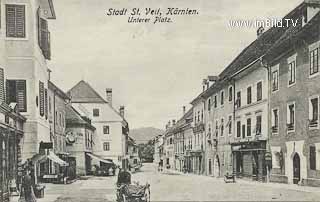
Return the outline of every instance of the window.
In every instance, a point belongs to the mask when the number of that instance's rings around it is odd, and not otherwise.
[[[216,120],[216,129],[215,134],[217,138],[218,136],[218,131],[219,133],[218,129],[219,130],[218,120]]]
[[[273,109],[272,112],[272,133],[278,133],[279,119],[279,110],[277,109]]]
[[[229,135],[232,134],[232,116],[229,116],[228,126],[226,127],[228,127],[228,131]]]
[[[46,88],[44,92],[45,93],[44,96],[44,101],[45,113],[45,117],[47,121],[48,117],[48,91]]]
[[[257,85],[257,101],[261,101],[262,99],[262,82],[258,82]]]
[[[99,117],[99,109],[93,109],[93,116],[95,117]]]
[[[287,111],[287,127],[288,131],[294,131],[295,123],[295,104],[288,104]]]
[[[237,121],[237,137],[240,138],[241,136],[241,121]]]
[[[6,83],[6,87],[7,103],[9,104],[15,102],[13,103],[17,103],[18,108],[20,112],[27,112],[27,106],[26,81],[24,80],[7,80]]]
[[[310,166],[310,170],[316,170],[316,147],[312,146],[310,146],[310,152],[309,156]]]
[[[59,113],[59,123],[61,127],[62,125],[62,115],[63,114]]]
[[[214,107],[217,108],[217,95],[215,95],[214,98]]]
[[[240,108],[241,106],[241,91],[238,91],[237,94],[237,98],[236,102],[237,108]]]
[[[4,69],[2,68],[0,68],[0,103],[5,102],[5,91],[4,87],[5,89],[4,78]]]
[[[319,48],[317,48],[313,50],[310,53],[310,75],[313,75],[319,72]]]
[[[201,121],[203,121],[204,117],[203,110],[201,110]]]
[[[26,34],[25,27],[25,6],[23,5],[6,5],[6,36],[8,37],[21,38],[25,38]]]
[[[247,90],[247,104],[251,104],[252,102],[252,87],[248,87]]]
[[[40,81],[39,82],[39,100],[40,112],[40,116],[44,116],[44,83]]]
[[[208,101],[208,111],[211,111],[211,98],[209,98]]]
[[[221,105],[224,105],[224,91],[221,91],[220,97],[221,101]]]
[[[49,109],[49,113],[51,114],[51,97],[49,95],[49,105],[48,103],[49,107],[48,105]]]
[[[272,91],[277,91],[279,88],[279,79],[278,70],[276,70],[272,72]]]
[[[293,62],[289,63],[289,72],[288,77],[289,75],[289,80],[288,82],[289,86],[294,84],[296,81],[296,61],[291,61]]]
[[[262,116],[260,115],[259,114],[256,118],[256,135],[261,135],[262,129],[262,124],[261,126],[262,122]]]
[[[103,126],[103,134],[109,134],[110,132],[110,130],[109,126]]]
[[[104,144],[103,142],[103,150],[106,151],[110,151],[110,143],[109,142],[105,142]]]
[[[221,122],[221,127],[220,125],[221,134],[219,135],[223,136],[224,134],[224,120],[222,117]]]
[[[251,118],[248,118],[247,121],[247,136],[250,137],[251,135]]]
[[[198,122],[200,122],[200,111],[198,111]]]
[[[309,102],[309,126],[312,127],[316,127],[318,126],[319,114],[319,97],[313,97],[315,98],[311,98]]]
[[[229,88],[229,99],[228,99],[230,103],[233,99],[233,88],[231,85]]]

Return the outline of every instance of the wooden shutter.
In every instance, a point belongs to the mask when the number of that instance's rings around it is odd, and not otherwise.
[[[45,117],[47,121],[48,117],[48,92],[46,88],[45,90],[45,94],[44,103],[45,107],[44,105],[45,109]]]
[[[40,116],[44,116],[44,83],[40,81],[39,82],[39,95],[40,111]]]
[[[7,37],[11,37],[24,38],[25,36],[25,6],[23,5],[6,5],[6,24],[7,30],[6,28]]]
[[[1,67],[0,70],[0,103],[5,102],[5,97],[4,82],[4,71]]]
[[[16,83],[16,101],[18,105],[18,108],[20,112],[26,112],[27,110],[27,105],[26,88],[26,81],[24,80],[17,80]]]

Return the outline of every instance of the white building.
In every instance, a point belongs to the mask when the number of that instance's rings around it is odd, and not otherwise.
[[[109,160],[118,165],[124,166],[128,166],[128,149],[127,144],[129,128],[127,121],[124,118],[124,107],[120,107],[120,112],[116,111],[112,106],[112,89],[106,89],[106,100],[102,97],[86,82],[82,80],[71,89],[70,89],[68,93],[71,97],[72,106],[79,112],[86,116],[92,120],[92,124],[96,129],[96,134],[94,138],[93,153],[105,159]]]

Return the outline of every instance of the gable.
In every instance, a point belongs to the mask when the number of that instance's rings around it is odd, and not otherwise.
[[[107,103],[107,101],[100,96],[88,83],[82,80],[83,81],[81,81],[68,91],[68,94],[71,98],[72,103]]]

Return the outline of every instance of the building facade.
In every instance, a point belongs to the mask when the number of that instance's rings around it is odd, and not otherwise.
[[[127,143],[129,131],[129,126],[127,122],[124,117],[124,107],[120,107],[120,111],[116,111],[112,106],[112,90],[107,88],[106,93],[106,99],[102,98],[86,81],[81,81],[73,87],[68,93],[71,97],[72,106],[81,114],[91,119],[91,123],[96,129],[96,134],[94,137],[94,141],[93,152],[103,158],[123,167],[127,167],[129,159],[128,152],[128,148]]]
[[[318,85],[319,81],[319,57],[320,39],[319,37],[320,5],[318,1],[301,4],[292,14],[294,18],[300,19],[299,26],[292,28],[292,32],[286,34],[283,40],[272,47],[265,58],[269,68],[270,82],[270,119],[269,123],[271,126],[270,139],[270,143],[272,155],[272,164],[271,181],[284,183],[316,186],[320,186],[320,164],[319,111],[319,98],[320,90]]]
[[[95,133],[95,127],[91,125],[91,120],[88,118],[80,115],[71,105],[66,105],[66,131],[67,153],[69,153],[71,157],[74,157],[76,162],[76,176],[82,176],[92,174],[92,159],[90,155],[93,155],[93,147],[94,143],[93,141]]]

